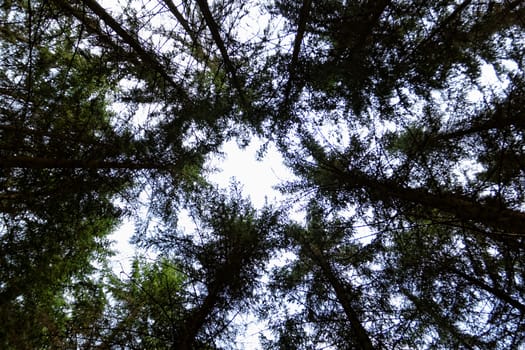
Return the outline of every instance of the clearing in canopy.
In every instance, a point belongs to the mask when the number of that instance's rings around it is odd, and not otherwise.
[[[355,1],[331,0],[192,0],[3,0],[0,7],[0,349],[518,349],[525,346],[525,2],[517,0]],[[254,139],[263,140],[259,156],[275,148],[290,171],[290,180],[277,184],[283,199],[255,207],[238,182],[225,189],[209,180],[227,142],[246,146]],[[123,222],[134,221],[137,230],[131,240],[137,250],[129,272],[119,274],[109,262],[115,253],[110,237]]]

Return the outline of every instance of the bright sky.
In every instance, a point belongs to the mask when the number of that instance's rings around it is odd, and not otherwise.
[[[230,141],[223,146],[222,150],[224,157],[212,159],[209,166],[218,170],[208,177],[209,181],[227,190],[233,180],[241,184],[243,196],[249,198],[255,208],[262,208],[266,203],[279,205],[282,195],[272,187],[276,185],[290,179],[292,175],[288,169],[284,166],[282,157],[273,146],[269,147],[262,160],[257,160],[257,153],[263,143],[256,138],[244,149],[240,148],[235,141]],[[114,249],[119,253],[112,259],[116,272],[129,271],[129,261],[135,254],[135,248],[128,243],[135,230],[133,222],[125,221],[120,227],[110,238],[115,241]]]
[[[281,196],[279,192],[271,187],[281,182],[285,181],[290,178],[290,171],[284,166],[282,157],[274,148],[270,146],[268,151],[260,162],[256,160],[257,152],[262,144],[258,139],[254,139],[246,149],[240,149],[235,141],[231,141],[224,145],[222,150],[226,155],[225,159],[212,162],[212,165],[219,167],[221,171],[209,177],[210,181],[217,183],[220,187],[227,188],[233,177],[242,184],[244,194],[250,197],[255,208],[261,208],[266,202],[271,203],[276,203]]]

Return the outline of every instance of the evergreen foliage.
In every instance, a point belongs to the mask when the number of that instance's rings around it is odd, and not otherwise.
[[[108,2],[92,0],[5,0],[0,5],[0,349],[215,349],[246,348],[239,342],[248,325],[243,320],[258,319],[260,347],[270,349],[515,349],[525,346],[525,72],[525,4],[520,0],[354,1],[328,0],[310,1],[165,0]],[[278,185],[286,200],[255,209],[236,183],[226,192],[209,183],[208,160],[220,155],[221,146],[232,139],[245,146],[254,136],[276,146],[295,179]],[[132,241],[139,252],[127,274],[113,271],[108,260],[113,253],[108,237],[122,221],[132,218],[138,225]]]

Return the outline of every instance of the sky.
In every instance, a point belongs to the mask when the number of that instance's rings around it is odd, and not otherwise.
[[[263,207],[266,203],[278,205],[284,198],[274,186],[291,179],[292,175],[283,163],[283,158],[273,146],[269,146],[267,151],[262,159],[257,160],[257,154],[262,144],[260,139],[254,138],[246,148],[240,148],[234,140],[227,143],[220,149],[225,156],[213,158],[209,163],[209,167],[217,170],[207,177],[209,181],[226,190],[234,180],[241,185],[243,195],[251,200],[253,206],[258,209]],[[120,226],[109,238],[115,242],[113,248],[117,251],[117,255],[112,259],[112,264],[116,272],[129,272],[130,260],[136,255],[136,248],[131,245],[129,241],[135,230],[134,222],[126,219]],[[191,226],[182,219],[181,226],[186,227]]]

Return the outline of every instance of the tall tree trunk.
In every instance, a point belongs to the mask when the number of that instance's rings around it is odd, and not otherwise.
[[[127,160],[121,161],[108,161],[97,159],[86,160],[72,159],[57,159],[38,157],[14,156],[16,157],[5,157],[0,159],[0,168],[18,168],[41,169],[61,168],[68,169],[126,169],[133,170],[150,169],[165,170],[173,167],[176,165],[165,164],[150,162],[136,162]]]
[[[289,77],[285,86],[283,95],[284,97],[282,106],[280,107],[282,112],[287,111],[290,107],[290,98],[299,60],[299,56],[304,35],[306,28],[307,20],[309,16],[311,4],[311,0],[303,0],[302,6],[300,11],[299,16],[297,31],[294,41],[294,45],[291,59],[288,70]]]
[[[201,330],[204,326],[208,318],[221,301],[221,293],[234,283],[238,277],[243,266],[243,257],[252,253],[251,251],[243,249],[239,246],[233,248],[228,254],[225,262],[215,270],[215,279],[208,289],[208,293],[201,304],[192,310],[188,316],[182,322],[182,326],[178,333],[178,338],[173,341],[172,350],[190,350],[194,348],[196,338]]]
[[[196,0],[197,3],[201,11],[207,26],[210,32],[215,43],[218,48],[223,60],[226,70],[229,74],[232,85],[238,93],[240,101],[241,107],[247,110],[247,101],[244,95],[242,86],[239,79],[237,75],[237,71],[233,64],[231,60],[225,44],[220,34],[220,27],[214,19],[208,4],[207,0]]]
[[[352,191],[364,188],[372,201],[388,201],[395,200],[406,203],[417,204],[427,208],[437,209],[455,217],[461,221],[469,221],[493,228],[499,233],[511,235],[525,236],[525,213],[519,211],[479,202],[462,195],[449,192],[443,192],[439,194],[432,193],[422,188],[413,188],[402,186],[391,180],[381,180],[373,178],[358,170],[343,170],[329,165],[326,169],[334,175],[332,184],[327,184],[329,188],[337,191],[344,190]]]
[[[172,345],[172,350],[190,350],[194,348],[195,339],[205,323],[207,318],[211,314],[219,299],[220,288],[217,286],[210,291],[209,291],[201,305],[192,311],[190,315],[183,321],[182,331],[178,335],[178,339],[175,339]]]
[[[356,348],[364,350],[373,350],[374,347],[368,333],[362,324],[357,313],[352,306],[347,289],[338,277],[322,253],[319,248],[307,242],[303,242],[302,245],[310,254],[313,260],[321,269],[325,277],[334,290],[337,298],[345,313],[351,326],[352,332],[358,344],[353,344]]]
[[[497,298],[506,303],[519,310],[522,315],[525,315],[525,305],[513,298],[507,293],[503,290],[496,287],[491,286],[482,280],[477,278],[472,274],[468,274],[453,267],[450,267],[449,270],[453,273],[474,285],[475,286],[493,295]]]
[[[88,7],[102,22],[113,30],[120,38],[125,43],[130,46],[143,63],[152,70],[159,74],[165,82],[175,89],[177,96],[185,100],[189,100],[185,89],[175,82],[158,59],[156,55],[143,46],[139,40],[131,34],[119,23],[95,0],[83,0],[82,4]],[[87,17],[85,11],[80,10],[71,5],[70,2],[62,0],[52,0],[60,7],[75,17],[81,22],[86,24],[86,27],[93,31],[98,35],[101,35],[98,29],[94,27],[93,19]],[[107,42],[107,37],[102,39]]]

